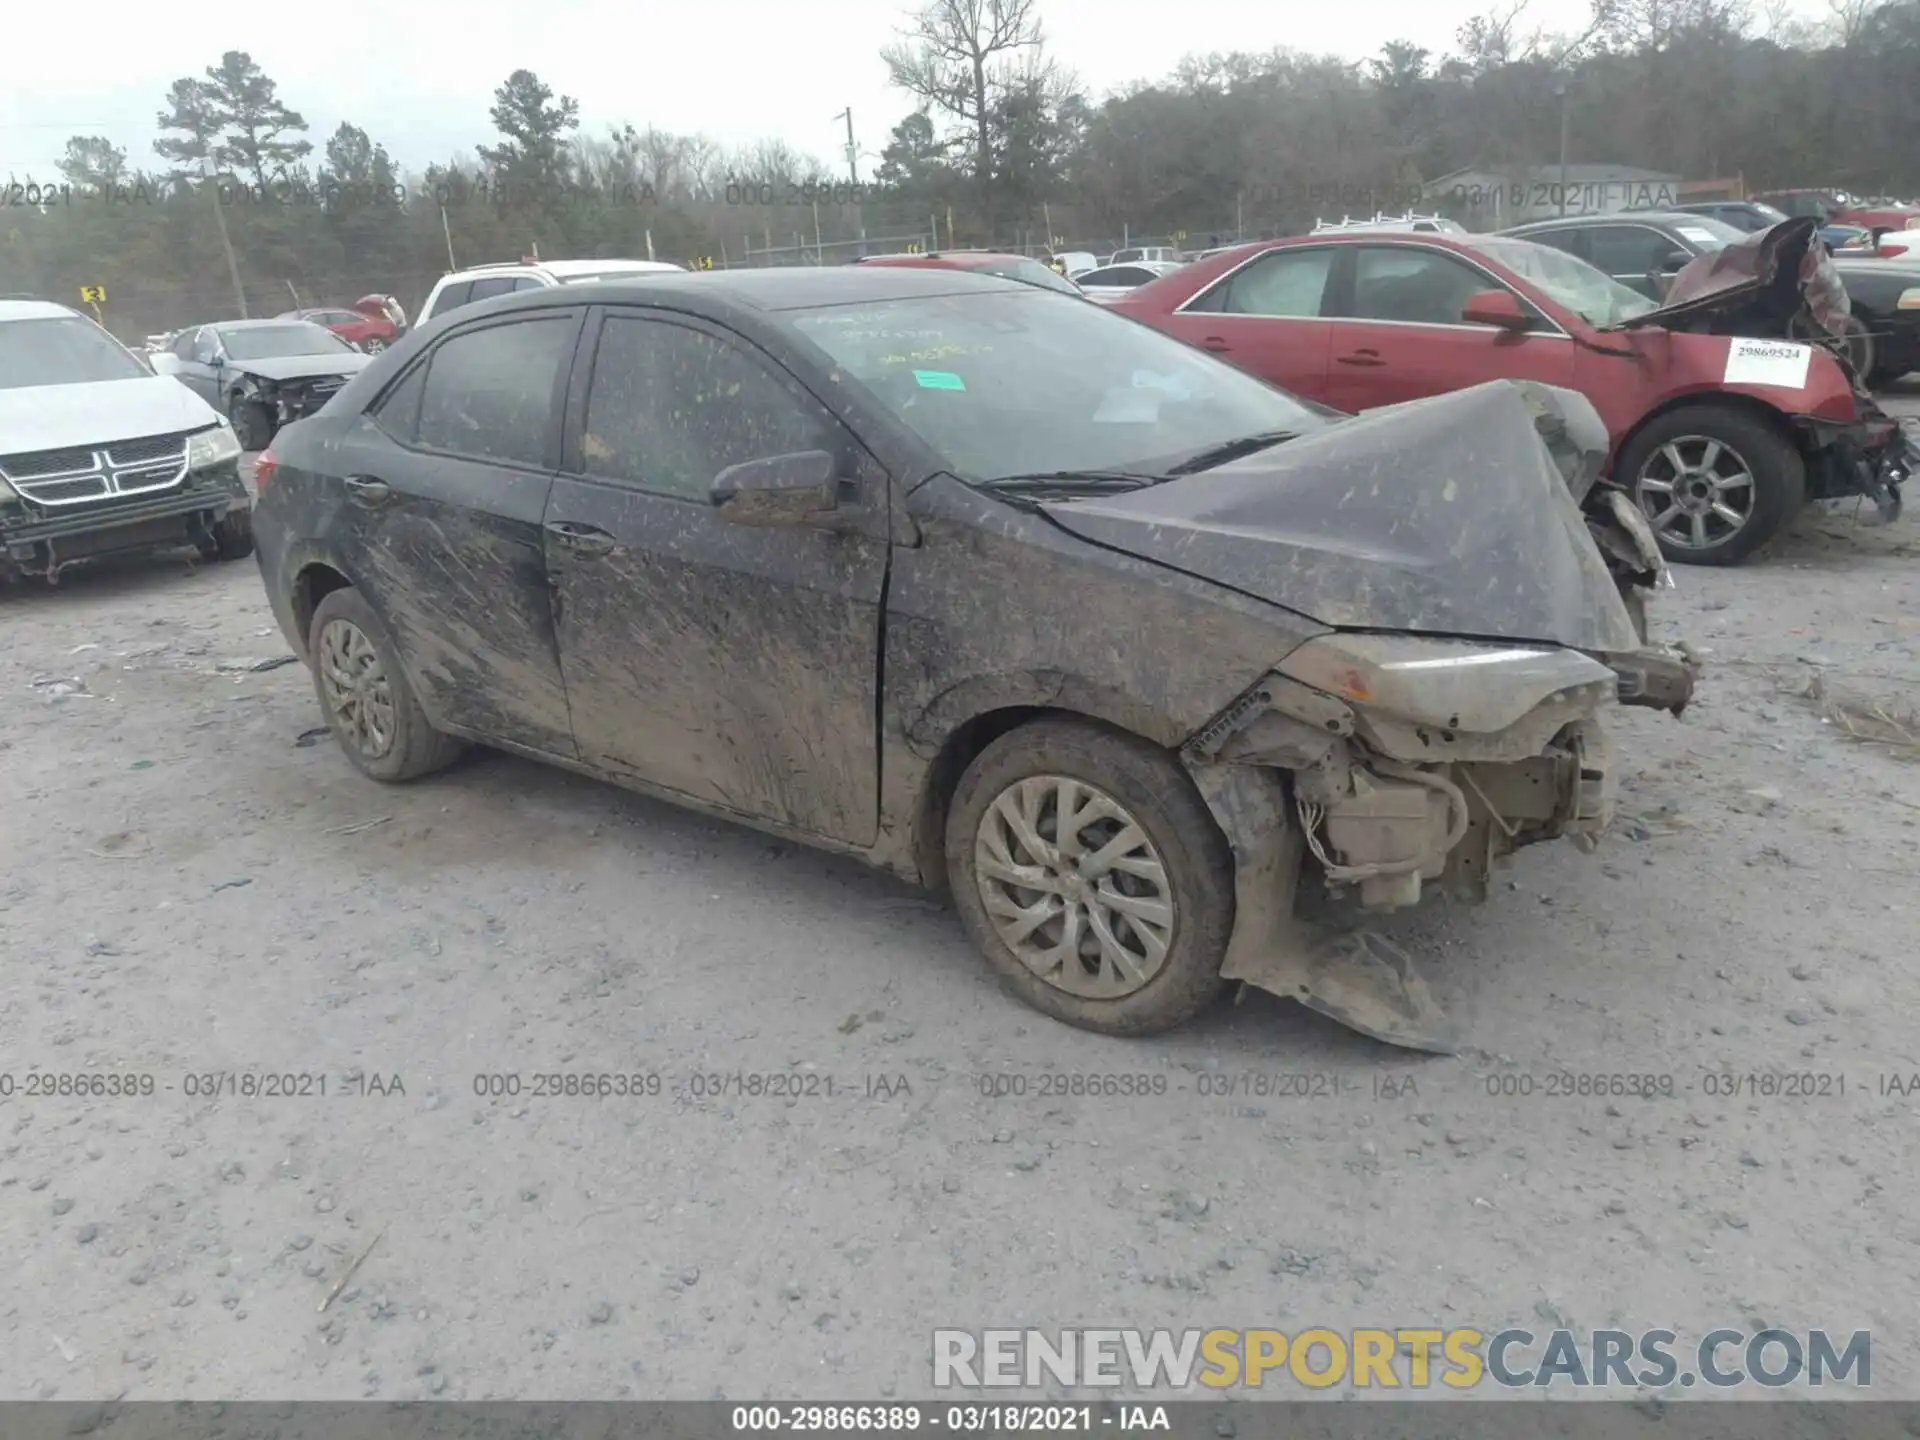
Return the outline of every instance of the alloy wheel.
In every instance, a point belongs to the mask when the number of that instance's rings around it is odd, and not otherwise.
[[[1751,522],[1758,493],[1751,467],[1737,451],[1722,441],[1704,436],[1682,435],[1664,443],[1648,457],[1635,481],[1635,496],[1659,539],[1681,550],[1703,551],[1728,540]]]
[[[396,712],[392,690],[377,649],[369,637],[351,621],[337,618],[328,622],[320,634],[318,664],[321,683],[335,731],[367,761],[378,761],[392,749],[396,734]]]
[[[381,353],[387,348],[384,340],[377,338],[370,338],[363,343],[364,352],[370,355],[377,355]]]
[[[1109,794],[1085,782],[1060,775],[1038,775],[1016,781],[1001,792],[983,814],[975,834],[975,878],[988,920],[1012,954],[1046,984],[1080,998],[1116,999],[1144,988],[1165,965],[1178,917],[1171,883],[1162,859],[1140,822]]]

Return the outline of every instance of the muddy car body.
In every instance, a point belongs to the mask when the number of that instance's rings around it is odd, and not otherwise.
[[[1703,564],[1736,564],[1778,531],[1810,498],[1897,492],[1904,454],[1895,425],[1858,388],[1840,361],[1818,344],[1761,347],[1726,332],[1718,317],[1746,310],[1744,296],[1729,291],[1684,314],[1661,308],[1575,256],[1523,239],[1492,235],[1346,234],[1248,244],[1154,282],[1115,303],[1119,310],[1293,391],[1343,410],[1362,411],[1506,377],[1574,388],[1591,400],[1610,433],[1607,485],[1638,500],[1669,560]]]
[[[1095,306],[1018,282],[909,267],[853,266],[622,282],[497,299],[401,341],[315,418],[288,427],[259,466],[260,567],[271,604],[350,760],[373,779],[405,780],[445,766],[468,740],[536,757],[867,861],[952,896],[970,935],[1013,989],[1055,1018],[1115,1034],[1179,1024],[1232,980],[1251,981],[1399,1043],[1444,1047],[1449,1035],[1403,958],[1359,932],[1315,931],[1295,910],[1300,885],[1326,877],[1378,907],[1408,904],[1437,888],[1481,899],[1491,862],[1515,846],[1562,835],[1590,845],[1607,823],[1615,781],[1607,719],[1622,700],[1680,708],[1691,680],[1641,645],[1620,584],[1660,564],[1649,537],[1614,536],[1626,561],[1604,556],[1575,497],[1597,477],[1605,428],[1576,394],[1502,383],[1356,420],[1326,412]]]

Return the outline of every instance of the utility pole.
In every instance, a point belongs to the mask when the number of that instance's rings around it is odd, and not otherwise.
[[[857,161],[858,153],[855,139],[851,109],[849,107],[834,116],[836,120],[845,118],[846,126],[846,140],[845,151],[848,163],[850,179],[853,184],[858,185],[858,176]]]
[[[238,269],[236,256],[232,246],[220,196],[220,177],[211,171],[207,158],[203,156],[201,163],[203,182],[212,198],[219,240],[224,256],[240,317],[244,319],[249,317],[245,293]]]
[[[1556,92],[1561,102],[1559,156],[1559,189],[1560,193],[1559,214],[1564,217],[1567,212],[1568,149],[1570,121],[1570,92],[1567,80],[1564,76],[1556,86]]]

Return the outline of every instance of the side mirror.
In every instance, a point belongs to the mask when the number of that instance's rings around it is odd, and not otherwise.
[[[1470,296],[1463,307],[1462,316],[1463,323],[1495,327],[1505,332],[1516,333],[1527,330],[1532,320],[1512,293],[1503,289],[1490,289]]]
[[[1691,262],[1694,256],[1685,250],[1676,249],[1669,252],[1663,259],[1658,268],[1658,273],[1665,275],[1674,275]]]
[[[708,498],[722,518],[732,523],[763,527],[795,526],[820,521],[838,510],[838,462],[831,453],[814,450],[758,459],[729,467],[714,478]]]

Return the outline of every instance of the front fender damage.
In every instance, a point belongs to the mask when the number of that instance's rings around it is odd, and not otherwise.
[[[1208,761],[1189,753],[1182,759],[1230,845],[1235,867],[1236,917],[1221,976],[1294,1000],[1343,1025],[1391,1045],[1442,1054],[1457,1053],[1459,1035],[1404,951],[1381,935],[1364,929],[1338,930],[1312,924],[1294,913],[1307,839],[1294,818],[1286,783],[1280,771],[1258,766]]]

